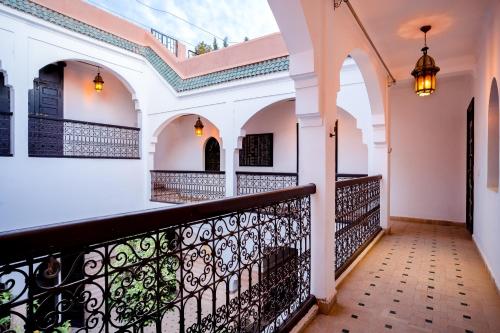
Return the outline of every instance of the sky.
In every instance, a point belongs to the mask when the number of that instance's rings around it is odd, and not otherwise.
[[[187,48],[192,50],[199,41],[204,41],[212,46],[214,35],[221,38],[228,37],[230,45],[244,40],[245,37],[253,38],[279,31],[278,27],[266,0],[85,0],[89,3],[106,10],[115,15],[120,16],[148,30],[152,28],[171,36],[186,44]],[[218,46],[222,47],[222,40],[218,38]],[[189,21],[192,25],[184,21]]]

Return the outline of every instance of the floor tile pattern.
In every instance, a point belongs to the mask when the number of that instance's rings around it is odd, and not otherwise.
[[[345,333],[356,332],[425,332],[500,333],[500,297],[477,250],[465,228],[458,226],[447,226],[402,222],[394,222],[391,235],[384,236],[350,274],[338,288],[337,302],[329,315],[318,315],[306,329],[306,333],[339,332]]]

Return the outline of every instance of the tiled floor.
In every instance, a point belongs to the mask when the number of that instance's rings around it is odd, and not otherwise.
[[[391,235],[383,237],[338,288],[337,303],[329,315],[318,315],[305,331],[309,333],[334,332],[487,332],[500,333],[500,299],[477,250],[465,228],[401,222],[394,222]]]

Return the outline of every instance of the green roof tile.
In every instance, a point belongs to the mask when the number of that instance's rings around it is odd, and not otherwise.
[[[2,4],[12,8],[29,14],[67,29],[107,43],[143,56],[162,77],[178,92],[182,92],[240,79],[283,71],[288,71],[289,67],[289,61],[288,56],[281,57],[247,65],[233,68],[191,78],[183,79],[153,50],[149,47],[145,47],[67,16],[27,0],[0,0],[0,4]]]

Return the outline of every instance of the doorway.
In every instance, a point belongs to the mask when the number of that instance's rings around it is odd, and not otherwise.
[[[470,103],[467,110],[467,158],[466,165],[467,163],[466,180],[466,227],[469,232],[473,235],[473,218],[474,196],[474,97]]]
[[[220,171],[220,146],[218,142],[215,138],[211,137],[207,140],[205,147],[205,171]]]

